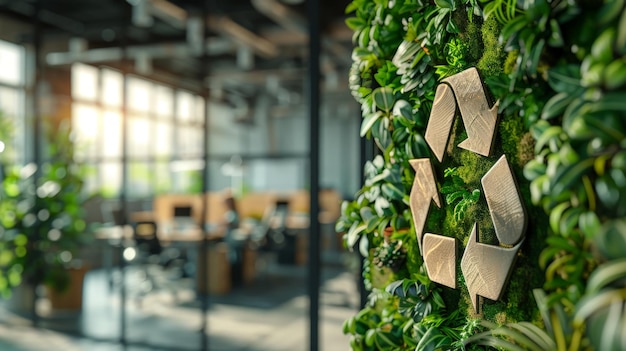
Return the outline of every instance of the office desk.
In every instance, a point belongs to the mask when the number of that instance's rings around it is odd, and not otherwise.
[[[160,241],[164,243],[175,242],[198,242],[203,240],[203,234],[206,235],[206,239],[210,241],[218,240],[224,238],[224,231],[216,228],[210,230],[205,233],[199,228],[195,227],[181,228],[173,228],[167,225],[158,225],[157,236]],[[96,229],[94,235],[97,240],[107,240],[112,243],[121,241],[122,240],[133,240],[133,229],[131,225],[127,225],[125,226],[117,226],[103,227]]]
[[[210,226],[206,233],[197,227],[187,227],[175,228],[170,225],[158,225],[157,234],[160,243],[165,247],[172,247],[180,250],[188,263],[195,265],[196,269],[195,279],[197,292],[201,294],[223,294],[229,292],[231,288],[231,277],[233,272],[229,258],[229,253],[231,249],[227,243],[221,242],[226,232],[216,226]],[[105,251],[105,262],[103,262],[112,286],[113,268],[113,254],[115,250],[123,250],[134,247],[133,226],[115,226],[99,228],[94,235],[99,240],[106,240]],[[244,243],[240,265],[243,283],[248,283],[255,277],[256,256],[254,250]],[[206,253],[206,261],[201,261],[202,244],[205,237],[209,243]],[[236,240],[247,241],[250,233],[244,230],[236,236]],[[207,267],[202,267],[201,263],[206,262]]]

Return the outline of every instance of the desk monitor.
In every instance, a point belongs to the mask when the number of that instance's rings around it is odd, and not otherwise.
[[[192,217],[192,207],[188,205],[184,205],[186,206],[174,206],[174,218],[188,218]]]
[[[174,206],[173,222],[175,228],[181,229],[190,227],[194,225],[194,221],[192,217],[192,207],[189,205],[180,205],[178,206]]]

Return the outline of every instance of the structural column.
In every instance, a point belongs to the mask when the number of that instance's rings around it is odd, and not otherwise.
[[[320,118],[319,114],[320,96],[320,63],[319,59],[320,51],[319,0],[309,0],[308,5],[309,31],[309,97],[310,151],[309,159],[310,165],[310,216],[308,264],[308,289],[310,304],[309,316],[310,336],[310,351],[319,351],[319,298],[320,276],[320,235],[319,212],[319,144]]]

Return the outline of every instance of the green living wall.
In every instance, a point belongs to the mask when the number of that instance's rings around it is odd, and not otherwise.
[[[626,80],[626,16],[624,1],[472,0],[353,0],[347,8],[347,24],[354,32],[353,63],[349,79],[352,94],[362,107],[361,136],[371,139],[377,146],[377,156],[365,164],[365,183],[352,202],[345,202],[336,229],[343,232],[346,246],[361,252],[365,259],[363,278],[370,293],[366,307],[344,323],[344,332],[351,335],[352,350],[466,350],[481,349],[578,350],[626,350]],[[525,238],[503,295],[497,302],[482,298],[479,314],[474,311],[460,268],[460,258],[475,222],[479,226],[481,243],[498,245],[480,180],[501,155],[506,155],[519,187],[528,218]],[[491,104],[497,103],[499,117],[492,156],[483,157],[455,146],[468,137],[460,117],[456,117],[443,163],[436,161],[424,137],[437,86],[445,78],[476,66]],[[431,205],[424,231],[457,238],[457,290],[441,286],[429,280],[417,242],[408,198],[416,175],[408,160],[431,157],[442,202],[441,208]]]

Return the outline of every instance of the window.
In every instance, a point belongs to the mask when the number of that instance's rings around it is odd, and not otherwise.
[[[0,132],[0,156],[4,162],[11,163],[23,164],[25,160],[25,128],[24,124],[25,98],[24,50],[21,46],[0,40],[0,72],[0,121],[2,125]]]
[[[162,192],[191,192],[197,190],[197,177],[170,165],[175,161],[195,163],[202,158],[204,114],[204,99],[190,92],[179,90],[136,76],[127,76],[128,108],[127,119],[128,193],[128,197],[145,197]],[[118,196],[122,186],[123,126],[122,112],[124,76],[119,72],[106,68],[98,68],[82,64],[75,64],[72,68],[72,122],[78,145],[77,160],[92,166],[97,172],[91,172],[87,181],[91,189],[97,189],[107,196]]]

